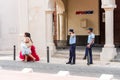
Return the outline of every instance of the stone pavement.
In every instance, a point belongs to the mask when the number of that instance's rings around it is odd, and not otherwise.
[[[43,73],[55,74],[59,72],[60,71],[69,71],[70,73],[70,75],[77,76],[93,77],[99,78],[102,74],[111,74],[115,76],[113,77],[117,79],[120,80],[120,67],[109,67],[105,66],[104,68],[104,65],[98,66],[92,66],[94,65],[89,66],[83,65],[85,66],[81,65],[83,66],[79,65],[74,65],[58,64],[50,63],[48,64],[40,62],[30,62],[26,63],[19,61],[0,61],[0,65],[3,69],[8,70],[20,71],[25,68],[32,68],[34,72]]]
[[[10,70],[15,70],[20,71],[24,68],[32,68],[35,72],[44,73],[56,74],[57,72],[61,70],[66,71],[70,71],[71,75],[86,76],[93,77],[97,77],[98,79],[101,75],[102,74],[112,74],[116,77],[114,78],[120,79],[120,63],[118,62],[111,62],[97,61],[99,60],[95,61],[94,60],[94,64],[89,66],[86,65],[87,62],[85,61],[87,60],[77,59],[76,65],[68,65],[64,64],[68,61],[68,58],[52,58],[51,57],[50,62],[49,64],[45,64],[48,63],[45,61],[47,61],[45,57],[42,57],[40,62],[34,62],[36,63],[29,62],[27,63],[21,62],[18,56],[18,53],[17,56],[17,61],[13,61],[13,54],[6,54],[8,55],[4,54],[5,55],[1,54],[3,56],[0,56],[0,66],[4,67],[3,68],[3,69]]]
[[[94,64],[90,66],[101,66],[101,65],[105,67],[120,67],[120,63],[118,62],[107,62],[98,60],[94,60]],[[11,51],[0,51],[0,60],[11,60],[12,62],[13,58],[13,52]],[[50,63],[57,64],[65,64],[68,60],[68,58],[67,57],[63,58],[55,57],[51,57],[50,59]],[[87,66],[86,63],[87,63],[86,60],[78,59],[76,61],[76,65]],[[47,63],[47,61],[46,57],[41,57],[41,61],[39,62],[43,63]],[[19,58],[19,54],[16,54],[17,58],[16,56],[17,61],[21,61]],[[95,52],[99,52],[101,49],[99,49]],[[66,50],[65,54],[67,52]],[[63,52],[62,50],[61,52]],[[83,50],[83,49],[82,48],[82,50]],[[58,50],[58,52],[59,52],[59,51]],[[79,51],[78,50],[78,52],[79,52]],[[96,53],[96,54],[97,54],[98,53]]]
[[[18,71],[14,71],[0,70],[0,79],[3,80],[99,80],[97,78],[87,77],[73,76],[68,75],[70,76],[58,76],[55,74],[40,73],[23,73]]]
[[[94,60],[94,64],[90,66],[96,66],[107,67],[120,67],[120,63],[118,62],[108,62],[96,60]],[[68,58],[63,58],[51,57],[50,59],[50,63],[55,64],[65,64],[68,60]],[[2,54],[4,53],[1,54],[0,52],[0,60],[4,60],[2,61],[6,60],[4,61],[8,60],[13,61],[13,54],[11,54],[10,52],[7,54]],[[87,66],[86,62],[87,64],[87,61],[86,60],[78,59],[76,61],[76,65],[80,66],[78,65],[83,66]],[[40,60],[41,58],[40,62],[43,63],[47,63],[47,61],[46,57],[41,57]],[[19,58],[19,56],[17,53],[16,61],[21,61]],[[102,65],[103,66],[101,66],[101,65]]]

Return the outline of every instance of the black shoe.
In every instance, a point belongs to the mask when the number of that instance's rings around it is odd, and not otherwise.
[[[87,63],[87,65],[90,65],[94,63],[92,63]]]
[[[86,60],[85,56],[83,59],[84,60]]]
[[[66,64],[71,64],[71,62],[67,62]]]
[[[75,65],[75,63],[71,63],[71,65]]]
[[[94,63],[89,63],[92,64]]]
[[[90,63],[87,63],[87,65],[90,65]]]

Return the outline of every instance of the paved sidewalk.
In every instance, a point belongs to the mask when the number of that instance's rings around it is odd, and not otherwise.
[[[55,74],[59,72],[60,71],[69,71],[70,73],[70,75],[78,76],[93,77],[99,78],[102,74],[111,74],[115,76],[113,77],[117,79],[120,80],[120,67],[105,67],[101,65],[102,66],[91,66],[93,65],[89,66],[73,65],[59,64],[49,63],[49,64],[38,62],[29,62],[27,63],[19,61],[1,61],[0,59],[0,65],[3,69],[8,70],[20,71],[25,68],[32,68],[34,72],[43,73]]]
[[[116,67],[120,68],[120,63],[118,62],[108,62],[96,60],[94,60],[94,64],[90,66],[94,66],[107,67]],[[7,50],[7,54],[3,54],[6,53],[6,52],[1,52],[0,50],[0,60],[1,60],[5,61],[3,60],[7,61],[8,60],[13,61],[13,55],[12,51],[8,51]],[[68,60],[68,58],[57,58],[51,57],[50,59],[50,63],[55,64],[65,64]],[[76,61],[76,65],[77,65],[80,66],[78,65],[83,66],[87,66],[87,61],[86,60],[78,59]],[[40,59],[40,63],[47,63],[47,61],[46,57],[40,57],[41,61]],[[16,54],[16,61],[21,61],[19,58],[19,54]]]
[[[99,80],[97,78],[87,77],[73,76],[58,76],[54,74],[50,74],[40,73],[24,73],[16,71],[10,71],[4,70],[0,70],[0,79],[3,80]]]
[[[94,61],[94,64],[89,66],[87,66],[86,62],[87,64],[86,60],[78,59],[77,58],[76,65],[66,65],[66,63],[68,60],[68,58],[50,58],[50,64],[46,64],[47,62],[47,61],[46,57],[41,57],[41,58],[40,62],[31,63],[27,63],[21,62],[19,58],[19,54],[17,54],[17,59],[14,63],[13,58],[13,54],[10,54],[6,55],[6,53],[4,57],[4,55],[0,56],[0,67],[1,65],[4,69],[9,70],[20,70],[24,68],[29,68],[29,67],[34,69],[35,72],[52,73],[56,73],[61,70],[65,70],[70,71],[72,75],[84,76],[97,77],[97,78],[101,76],[100,75],[105,73],[106,74],[111,74],[115,75],[115,78],[120,79],[119,74],[120,76],[120,63],[118,62],[110,62],[98,61]]]
[[[113,62],[99,61],[94,61],[94,64],[90,65],[91,66],[95,66],[93,67],[97,66],[100,67],[98,66],[103,67],[112,67],[116,68],[114,67],[120,68],[120,63],[118,62]],[[66,64],[67,61],[68,63],[68,59],[66,58],[67,59],[63,58],[51,58],[50,61],[50,63],[55,64]],[[74,65],[81,66],[88,66],[87,63],[87,62],[88,61],[84,60],[80,59],[82,60],[76,60],[76,64]],[[43,63],[47,63],[47,59],[45,58],[41,58],[41,61],[39,62]]]

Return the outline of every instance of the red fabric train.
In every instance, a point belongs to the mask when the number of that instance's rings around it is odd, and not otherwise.
[[[40,59],[36,52],[35,47],[36,46],[31,46],[32,56],[36,58],[36,61],[40,61]],[[19,55],[20,59],[24,60],[25,58],[24,54],[23,56],[21,51],[20,53],[20,57]],[[29,56],[27,60],[29,61],[33,61],[32,60]]]

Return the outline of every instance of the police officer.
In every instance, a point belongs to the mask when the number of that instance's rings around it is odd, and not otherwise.
[[[76,36],[73,29],[70,29],[69,31],[70,37],[69,42],[70,48],[69,52],[70,50],[69,57],[69,61],[65,64],[69,64],[74,65],[76,61],[76,52],[75,54],[76,46]]]
[[[85,52],[85,55],[83,59],[85,60],[88,54],[90,55],[89,59],[90,57],[90,62],[86,64],[93,64],[92,53],[92,48],[94,44],[95,38],[95,34],[93,32],[93,28],[88,28],[88,35],[89,33],[88,37],[87,44]]]

